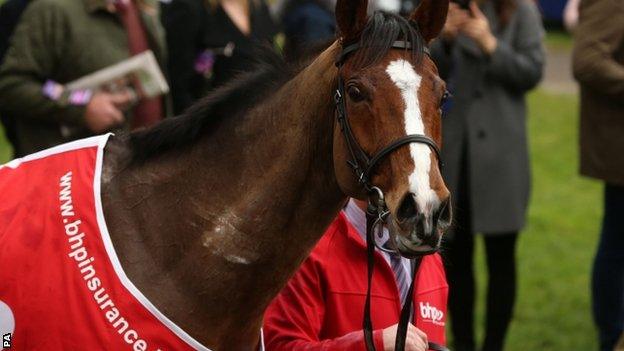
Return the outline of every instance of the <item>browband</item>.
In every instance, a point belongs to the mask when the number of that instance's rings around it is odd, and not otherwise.
[[[361,48],[360,43],[354,43],[343,48],[341,53],[336,61],[336,66],[341,66],[349,55],[354,52]],[[404,40],[400,40],[394,42],[391,47],[397,49],[412,50],[413,48],[412,43]],[[423,45],[423,51],[426,55],[430,55],[429,48]]]

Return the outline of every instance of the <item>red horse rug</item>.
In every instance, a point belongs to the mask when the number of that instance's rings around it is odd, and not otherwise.
[[[0,331],[4,348],[18,350],[208,350],[161,313],[132,283],[125,274],[118,260],[105,223],[100,196],[100,181],[103,153],[109,134],[70,143],[19,159],[0,167]]]

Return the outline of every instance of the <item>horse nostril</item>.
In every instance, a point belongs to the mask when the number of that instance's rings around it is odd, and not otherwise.
[[[401,203],[397,212],[397,220],[401,223],[408,221],[415,221],[417,217],[418,213],[418,206],[416,202],[414,194],[408,193],[403,199]]]

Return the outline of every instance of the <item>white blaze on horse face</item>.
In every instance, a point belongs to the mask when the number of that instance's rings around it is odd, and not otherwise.
[[[418,98],[418,91],[421,85],[422,77],[416,72],[411,64],[403,59],[391,61],[386,70],[391,79],[400,90],[405,104],[404,118],[406,135],[416,134],[425,135],[425,130],[420,107],[420,102]],[[426,214],[430,214],[439,206],[440,202],[436,192],[430,187],[431,151],[430,147],[424,144],[416,143],[410,144],[410,153],[414,162],[414,171],[408,177],[410,191],[415,195],[419,209]]]

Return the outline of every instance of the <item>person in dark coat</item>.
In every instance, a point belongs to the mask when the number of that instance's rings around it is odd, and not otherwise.
[[[208,0],[207,12],[207,24],[204,35],[204,43],[214,54],[214,65],[211,80],[212,87],[218,87],[226,83],[242,72],[248,71],[256,61],[254,57],[256,52],[255,47],[259,45],[274,45],[274,40],[278,31],[267,6],[263,0]]]
[[[169,72],[175,113],[179,114],[208,92],[225,84],[237,75],[248,71],[254,67],[257,46],[274,46],[274,41],[278,31],[264,0],[173,0],[168,4],[164,4],[162,19],[167,35],[167,44],[169,51]]]
[[[3,59],[9,47],[11,37],[24,11],[30,2],[30,0],[8,0],[0,6],[0,62]]]
[[[599,244],[594,263],[592,278],[592,305],[594,320],[598,327],[600,351],[612,351],[624,328],[624,2],[609,0],[582,0],[580,10],[580,20],[576,30],[573,63],[574,76],[580,84],[581,90],[580,161],[581,174],[604,181],[604,214]]]
[[[166,40],[168,52],[168,75],[173,105],[174,114],[180,114],[198,99],[201,91],[204,80],[198,73],[195,68],[196,61],[205,49],[204,38],[207,16],[203,0],[173,0],[161,4],[162,23],[166,33]]]
[[[515,248],[519,231],[524,227],[530,189],[530,174],[526,126],[526,109],[525,94],[541,80],[545,56],[542,40],[544,34],[539,12],[532,0],[486,0],[472,3],[467,11],[452,2],[442,37],[431,46],[432,54],[454,97],[443,118],[443,156],[446,166],[443,171],[445,180],[451,191],[455,205],[455,227],[447,234],[446,249],[446,264],[450,287],[449,307],[451,316],[453,337],[456,351],[475,351],[474,325],[475,285],[473,267],[474,235],[481,232],[485,241],[489,277],[485,335],[482,350],[502,350],[506,333],[512,317],[516,288]]]
[[[10,40],[19,21],[30,0],[9,0],[0,5],[0,65],[4,58],[4,57],[9,48]],[[0,120],[4,127],[4,131],[7,138],[14,148],[15,149],[19,149],[15,118],[9,114],[4,113],[0,116]]]
[[[142,99],[132,106],[133,98],[127,90],[120,92],[97,91],[93,93],[85,92],[68,99],[61,99],[53,93],[47,92],[49,86],[58,87],[125,60],[146,48],[152,50],[162,68],[166,60],[163,31],[159,19],[160,6],[158,0],[142,0],[110,2],[106,0],[38,0],[32,2],[26,9],[16,29],[8,51],[0,68],[0,111],[14,117],[19,149],[15,150],[17,156],[22,156],[77,139],[109,131],[128,130],[138,121],[164,118],[169,107],[166,97]]]

